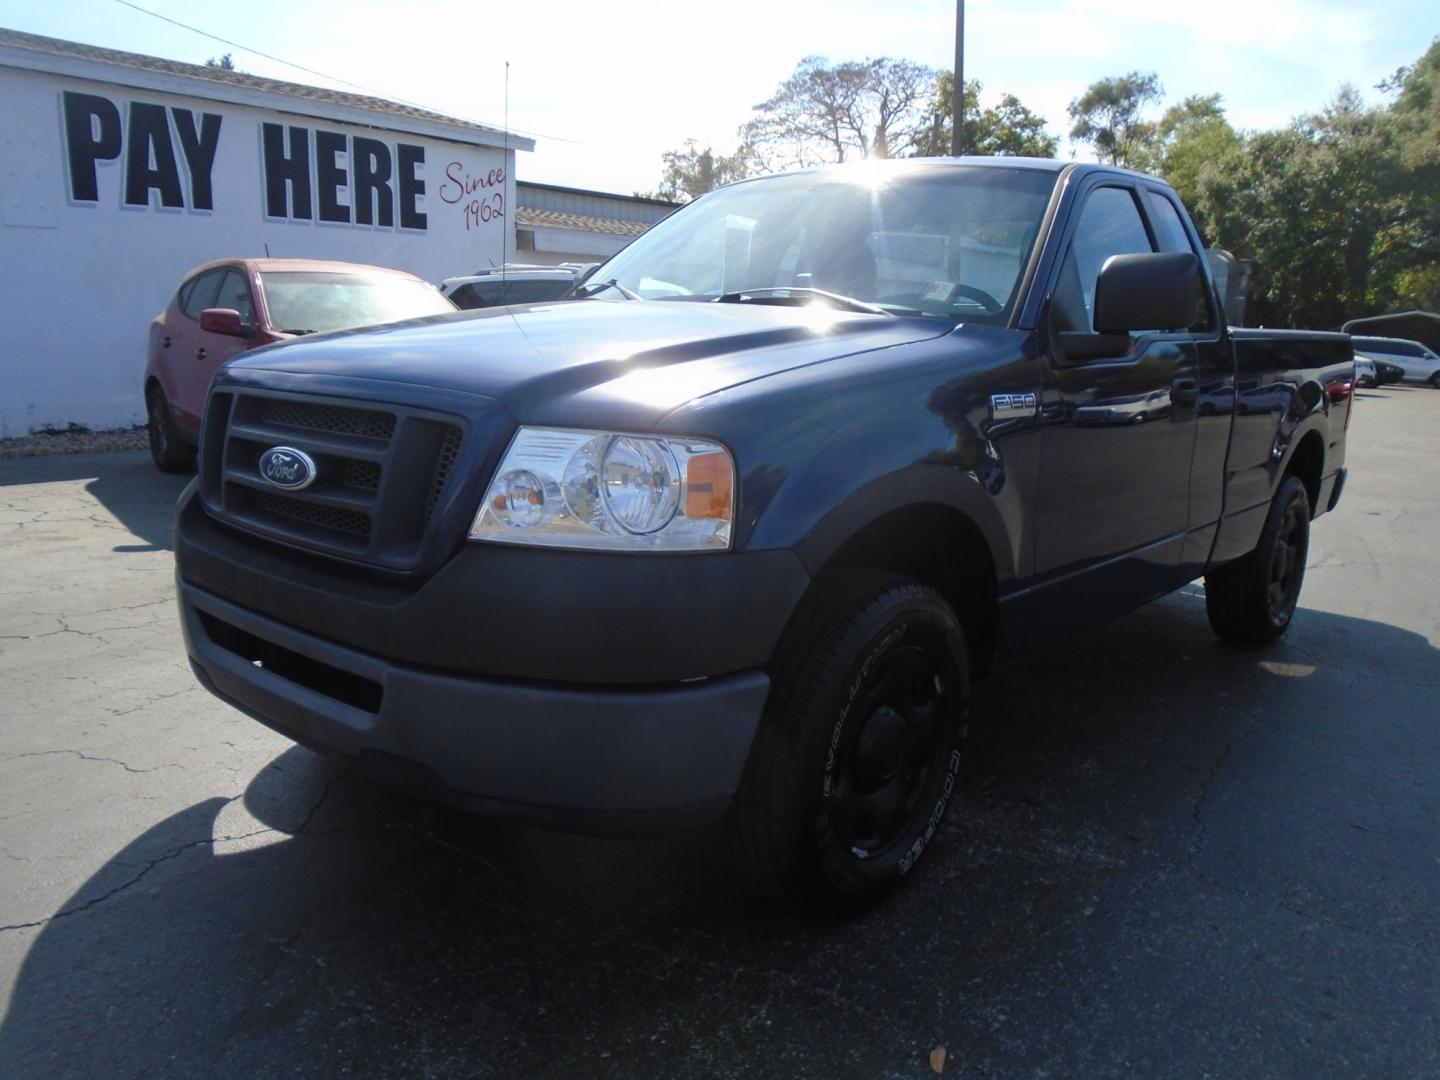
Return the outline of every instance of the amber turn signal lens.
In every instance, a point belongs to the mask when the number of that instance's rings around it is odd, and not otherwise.
[[[712,452],[695,455],[688,460],[686,471],[686,494],[685,513],[688,518],[730,520],[732,507],[733,479],[729,456],[723,453]]]

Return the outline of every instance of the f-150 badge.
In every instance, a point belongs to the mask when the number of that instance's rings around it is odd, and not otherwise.
[[[995,394],[990,396],[991,417],[995,419],[1023,418],[1035,414],[1038,398],[1031,392],[1008,394]]]

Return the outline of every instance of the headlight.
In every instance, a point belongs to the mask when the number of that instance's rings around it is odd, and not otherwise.
[[[727,450],[714,442],[699,439],[543,428],[522,427],[513,439],[479,509],[469,534],[470,539],[531,545],[600,550],[718,551],[730,548],[735,468]]]

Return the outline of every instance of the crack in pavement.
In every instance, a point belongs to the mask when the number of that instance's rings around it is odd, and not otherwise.
[[[89,755],[73,749],[55,749],[10,755],[0,759],[0,763],[45,756],[70,755],[86,761],[118,765],[131,774],[145,774],[169,768],[186,770],[186,766],[176,763],[167,763],[148,768],[136,768],[118,759],[100,756]]]
[[[306,814],[299,827],[292,832],[272,827],[268,827],[237,835],[226,835],[189,841],[149,860],[130,878],[101,895],[76,906],[63,909],[45,918],[14,924],[0,925],[0,933],[42,927],[58,919],[86,912],[131,888],[162,863],[173,860],[191,849],[229,842],[237,842],[270,833],[279,833],[294,837],[305,835],[314,837],[334,835],[367,827],[363,825],[305,834],[305,829],[328,798],[333,786],[351,774],[347,771],[332,778],[326,784],[319,797]],[[242,793],[225,798],[220,809],[244,798]]]

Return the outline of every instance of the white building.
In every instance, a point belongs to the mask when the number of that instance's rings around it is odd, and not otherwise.
[[[533,149],[533,141],[415,107],[373,98],[0,29],[0,378],[0,438],[74,422],[99,429],[143,422],[141,387],[148,322],[161,310],[187,270],[212,258],[265,256],[337,259],[406,269],[432,282],[515,258],[515,151]]]
[[[677,209],[679,204],[642,196],[628,196],[522,181],[517,184],[518,209],[515,218],[518,257],[521,262],[553,265],[563,262],[595,262],[610,257],[648,228]]]

